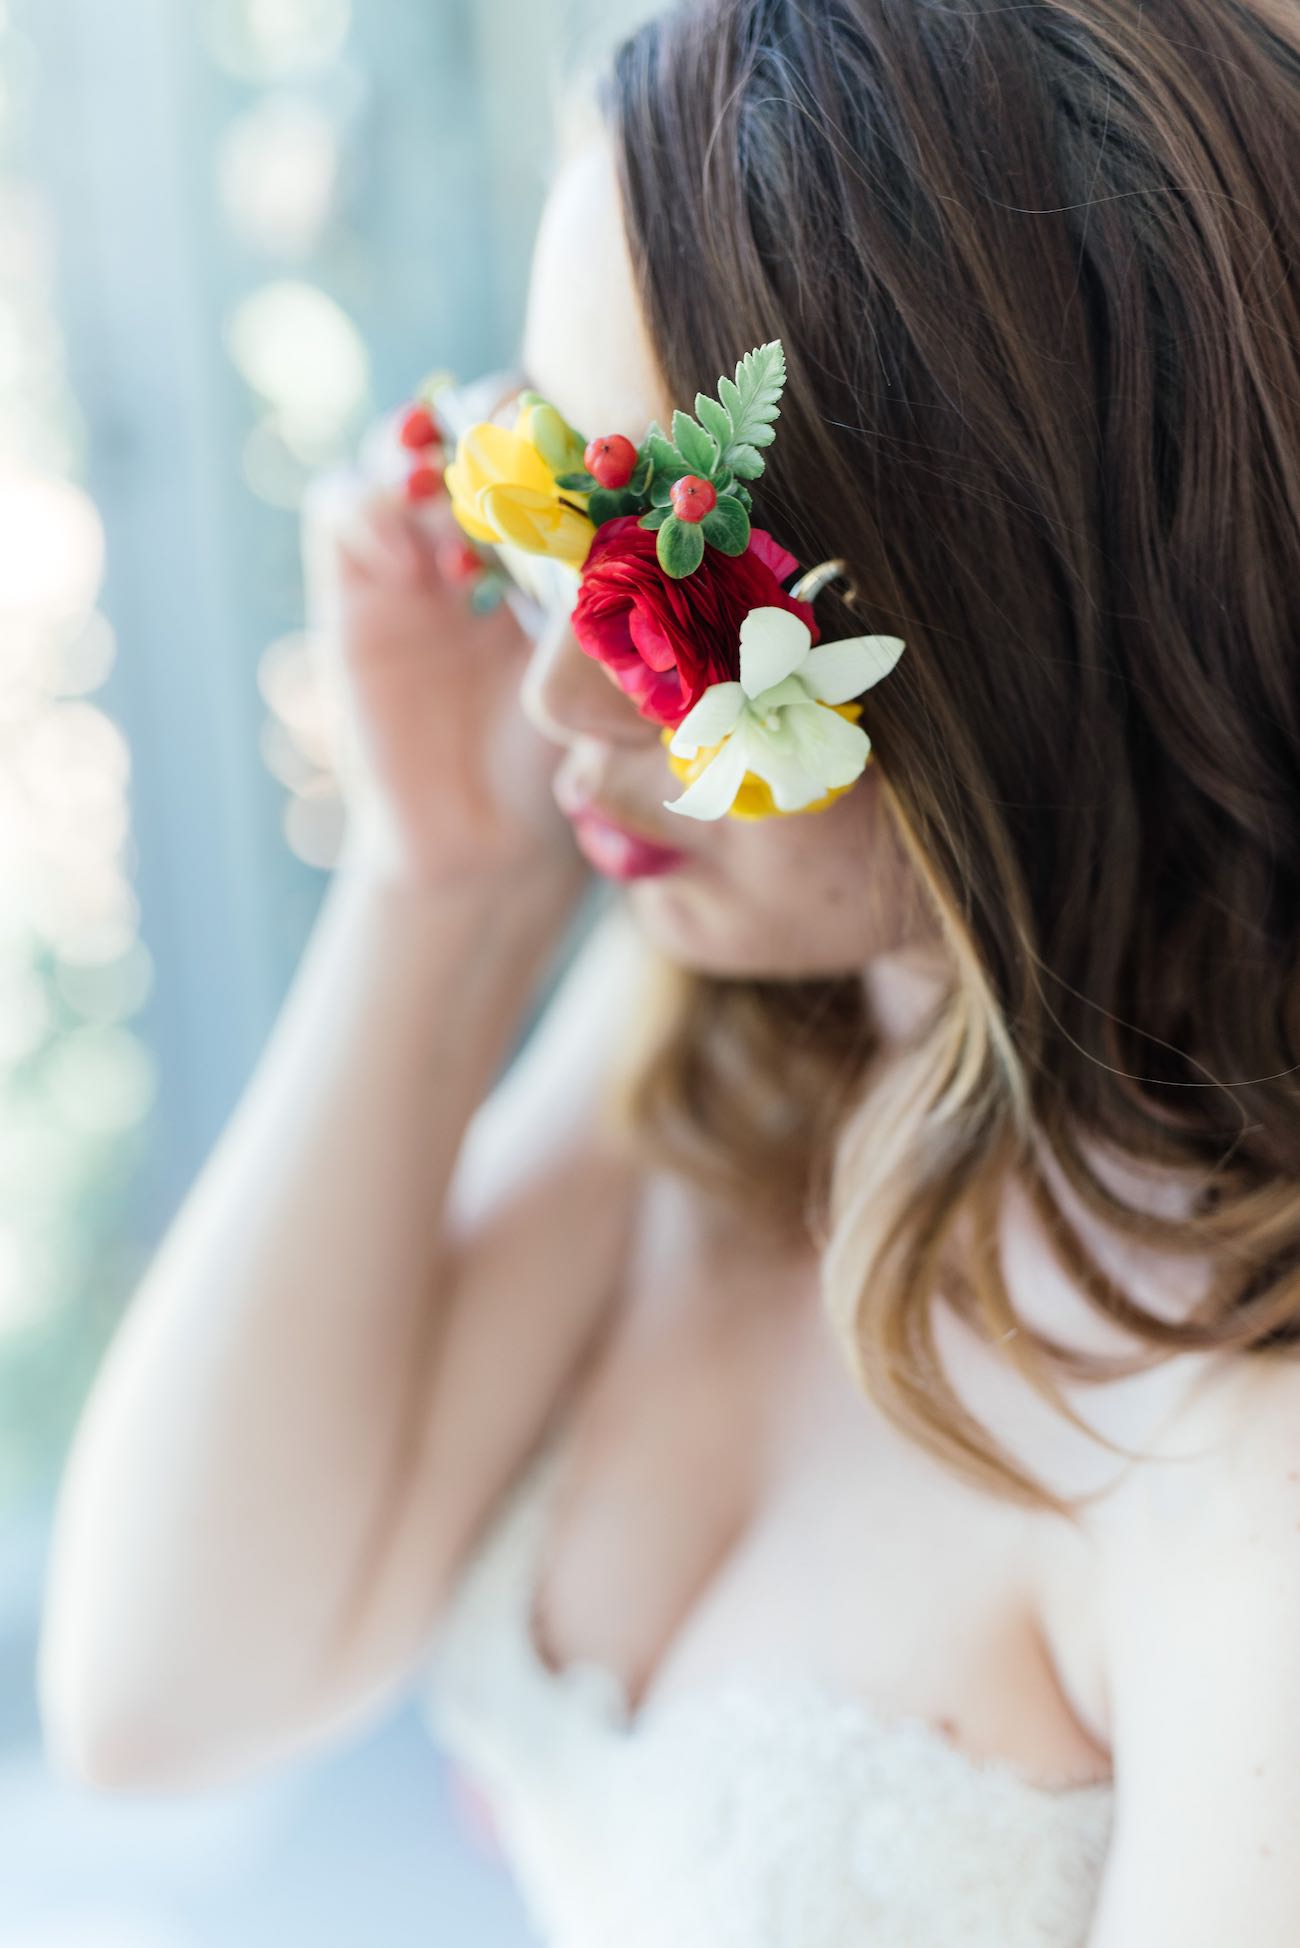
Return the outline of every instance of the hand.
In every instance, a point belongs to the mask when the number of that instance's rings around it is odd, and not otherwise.
[[[507,598],[486,615],[470,609],[466,583],[448,574],[447,563],[466,543],[445,494],[408,504],[399,485],[383,485],[361,466],[331,468],[311,482],[302,509],[302,542],[309,622],[334,732],[336,767],[348,809],[348,852],[374,857],[389,871],[422,884],[582,864],[567,821],[552,799],[551,781],[562,751],[525,717],[518,698],[532,643]]]

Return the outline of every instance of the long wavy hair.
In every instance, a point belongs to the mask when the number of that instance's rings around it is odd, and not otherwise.
[[[862,980],[721,979],[667,965],[617,1098],[645,1152],[759,1211],[806,1227],[822,1247],[826,1302],[861,1384],[896,1421],[943,1459],[1006,1495],[1069,1512],[962,1406],[936,1357],[930,1308],[942,1293],[1077,1425],[1058,1382],[1136,1371],[1179,1349],[1286,1349],[1300,1341],[1300,264],[1300,27],[1293,0],[962,0],[691,0],[622,40],[597,79],[596,109],[613,138],[641,302],[672,397],[713,389],[742,348],[781,336],[789,367],[778,438],[754,491],[755,517],[806,564],[839,555],[851,574],[817,599],[824,637],[880,628],[904,636],[909,654],[863,702],[887,813],[933,904],[956,977],[920,1032],[884,1063]],[[1056,1343],[1016,1316],[1000,1260],[997,1217],[1011,1176],[1026,1186],[1066,1274],[1136,1350],[1113,1361]],[[1213,1267],[1204,1297],[1177,1319],[1148,1311],[1095,1261],[1053,1187],[1054,1176],[1114,1233]],[[1097,1165],[1107,1151],[1194,1187],[1189,1212],[1135,1208]]]

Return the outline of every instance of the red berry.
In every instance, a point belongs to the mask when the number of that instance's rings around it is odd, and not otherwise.
[[[437,425],[428,409],[420,404],[407,410],[399,425],[399,441],[404,447],[415,450],[421,449],[438,442],[441,436]]]
[[[484,568],[483,558],[467,539],[460,535],[452,534],[440,538],[436,550],[436,557],[440,570],[451,581],[465,583],[477,577]]]
[[[616,489],[626,486],[637,466],[637,450],[628,438],[619,433],[592,439],[584,450],[584,464],[602,488]]]
[[[407,499],[413,501],[430,498],[439,493],[443,484],[443,472],[439,467],[426,463],[420,463],[412,467],[406,477],[405,490]]]
[[[715,506],[717,498],[716,490],[710,481],[696,475],[688,474],[673,482],[670,488],[670,497],[675,515],[679,520],[690,523],[698,522]]]

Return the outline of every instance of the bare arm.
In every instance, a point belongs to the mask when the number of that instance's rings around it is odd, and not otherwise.
[[[77,1770],[95,1779],[169,1777],[225,1765],[322,1719],[322,1673],[334,1658],[377,1533],[401,1488],[406,1432],[428,1391],[428,1362],[443,1301],[441,1211],[467,1124],[490,1087],[539,978],[562,939],[584,881],[572,869],[416,891],[361,870],[336,875],[262,1062],[145,1275],[97,1377],[69,1456],[56,1513],[39,1660],[42,1707],[50,1741]],[[428,1538],[435,1581],[438,1538]]]

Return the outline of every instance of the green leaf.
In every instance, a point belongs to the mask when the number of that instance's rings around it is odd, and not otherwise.
[[[694,403],[696,416],[717,442],[720,448],[725,448],[735,437],[730,415],[725,408],[712,398],[701,392],[697,392]]]
[[[650,485],[649,496],[652,506],[667,507],[671,505],[671,492],[672,480],[657,472]]]
[[[750,522],[747,512],[735,497],[728,495],[719,497],[715,505],[704,517],[700,524],[706,541],[728,555],[742,555],[748,546],[750,535]]]
[[[722,377],[719,381],[719,395],[728,414],[732,427],[732,438],[736,438],[735,429],[739,424],[744,410],[744,402],[738,387],[730,378]]]
[[[647,455],[639,460],[628,483],[628,490],[636,495],[639,499],[644,497],[652,468],[651,458]]]
[[[775,420],[779,412],[776,402],[784,386],[786,375],[783,346],[779,339],[775,339],[749,352],[736,366],[736,383],[737,405],[727,400],[733,423],[735,441],[754,443],[754,428]]]
[[[673,416],[673,439],[689,470],[707,478],[720,458],[719,443],[689,415],[680,409],[675,409]]]
[[[691,470],[678,452],[676,447],[661,434],[656,431],[649,435],[646,442],[650,457],[657,474],[662,473],[671,478],[677,478]]]
[[[740,443],[729,448],[727,452],[727,460],[734,472],[744,478],[755,478],[763,472],[765,464],[763,458],[752,444]]]
[[[666,519],[670,518],[672,509],[667,505],[653,507],[641,515],[638,523],[640,527],[652,530],[660,528]]]
[[[733,434],[721,452],[721,464],[750,479],[763,473],[765,462],[758,448],[772,444],[774,437],[773,421],[780,415],[777,400],[785,383],[786,373],[783,346],[778,338],[748,353],[736,366],[735,382],[720,378],[719,393],[730,419]]]
[[[659,564],[671,578],[680,579],[692,573],[699,565],[703,557],[705,540],[699,523],[683,523],[674,515],[669,515],[658,530],[656,551]]]
[[[494,611],[503,601],[507,586],[507,579],[504,575],[489,571],[479,578],[470,589],[469,606],[476,613],[485,614]]]
[[[747,513],[752,513],[752,497],[747,489],[738,484],[732,491],[734,496],[745,509]]]
[[[594,476],[584,469],[555,475],[556,484],[561,487],[573,491],[589,492],[598,485]]]
[[[586,512],[591,520],[598,526],[618,516],[639,511],[639,497],[631,494],[626,488],[614,490],[597,487],[592,492],[587,502]]]

